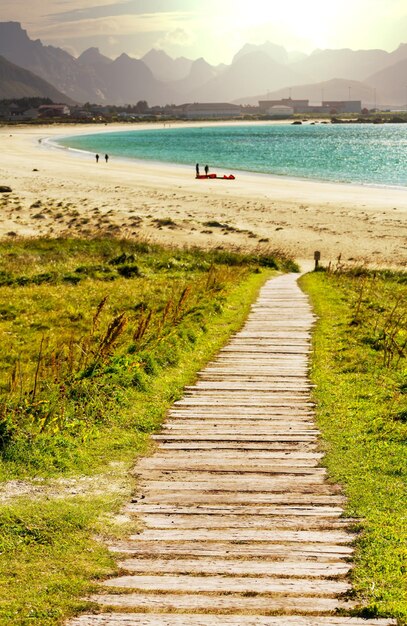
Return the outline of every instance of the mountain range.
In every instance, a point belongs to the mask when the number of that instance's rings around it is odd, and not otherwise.
[[[311,101],[358,99],[366,106],[381,105],[389,106],[406,105],[407,95],[406,82],[399,79],[407,74],[407,44],[401,44],[393,53],[382,50],[316,50],[310,55],[287,51],[284,47],[268,42],[260,45],[246,44],[235,56],[230,65],[212,66],[203,59],[172,58],[161,50],[152,50],[139,60],[124,53],[114,60],[106,57],[96,48],[89,48],[77,58],[60,48],[43,44],[40,40],[32,40],[18,22],[0,22],[0,53],[1,57],[0,94],[7,91],[13,97],[20,97],[29,78],[16,70],[28,70],[33,89],[32,74],[49,84],[42,89],[54,88],[58,92],[53,96],[43,93],[39,94],[58,100],[123,105],[145,100],[151,105],[179,104],[187,102],[236,102],[244,104],[256,104],[259,99],[286,97],[305,98]]]
[[[29,71],[15,65],[6,60],[4,57],[0,56],[0,100],[30,97],[50,98],[53,102],[60,102],[64,101],[68,105],[74,102],[67,97],[46,81]]]

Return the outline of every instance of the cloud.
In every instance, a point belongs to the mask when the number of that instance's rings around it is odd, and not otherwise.
[[[23,23],[38,24],[48,21],[54,21],[61,18],[61,15],[67,12],[85,11],[94,4],[94,0],[43,0],[40,2],[30,2],[26,0],[1,0],[1,21],[19,21]],[[112,0],[98,0],[98,7],[112,5]],[[125,0],[117,0],[116,5],[120,4]]]
[[[180,32],[184,30],[180,25],[184,20],[188,18],[188,14],[178,13],[151,13],[153,14],[133,15],[123,15],[112,17],[93,18],[83,19],[78,22],[65,22],[48,24],[38,29],[38,33],[49,41],[57,41],[61,38],[68,39],[76,39],[86,37],[100,36],[113,37],[142,33],[153,33]]]
[[[110,17],[125,15],[134,15],[172,13],[176,13],[180,11],[190,10],[190,3],[185,0],[118,0],[114,2],[111,0],[105,0],[101,2],[95,2],[95,0],[67,0],[68,5],[63,12],[54,10],[50,15],[60,21],[66,21],[70,22],[93,18]]]
[[[195,41],[195,38],[192,32],[189,32],[183,28],[179,27],[175,29],[166,33],[167,34],[156,43],[156,47],[161,48],[165,48],[167,45],[185,47],[192,45]]]

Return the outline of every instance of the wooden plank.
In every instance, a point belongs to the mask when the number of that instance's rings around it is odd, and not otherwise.
[[[198,529],[145,529],[139,534],[130,536],[130,540],[155,541],[240,541],[271,543],[296,542],[345,544],[350,544],[355,538],[354,534],[347,533],[343,531],[334,530],[330,531],[309,531],[272,529],[274,530],[258,529],[232,528],[222,529],[200,528]]]
[[[287,486],[290,482],[291,491],[298,493],[302,493],[304,487],[308,487],[312,484],[315,490],[315,494],[331,494],[338,493],[338,487],[334,488],[326,482],[311,480],[316,474],[302,469],[293,472],[291,468],[284,468],[279,472],[254,469],[253,470],[242,467],[234,469],[229,467],[219,468],[215,470],[203,466],[201,470],[197,469],[189,470],[187,466],[183,469],[182,467],[176,468],[167,467],[160,469],[140,469],[138,475],[143,484],[147,484],[147,480],[160,481],[167,479],[169,483],[182,481],[187,486],[189,482],[204,481],[213,479],[212,490],[217,488],[217,477],[224,480],[228,478],[237,479],[244,476],[252,478],[252,482],[264,479],[262,491],[272,493],[275,487],[280,492],[280,486],[285,483],[282,479],[287,478]],[[250,491],[248,483],[242,482],[241,491]],[[326,473],[322,470],[320,475],[323,479]],[[297,481],[292,480],[297,477]],[[294,488],[298,484],[298,489]],[[137,474],[136,470],[133,471]]]
[[[225,407],[221,409],[217,406],[215,409],[199,408],[188,409],[184,408],[171,409],[167,415],[172,419],[182,420],[185,419],[213,419],[217,418],[222,419],[236,419],[236,417],[243,420],[263,419],[288,423],[292,420],[300,422],[304,421],[307,422],[312,420],[312,415],[310,411],[299,407],[295,410],[289,407],[280,406],[276,407],[251,407],[247,408],[243,407],[240,409]]]
[[[316,481],[312,475],[303,477],[295,474],[290,476],[285,481],[286,475],[272,475],[252,473],[248,476],[243,473],[219,473],[215,476],[209,472],[204,472],[200,474],[191,475],[186,471],[149,470],[150,477],[142,472],[138,474],[139,482],[138,490],[133,497],[137,497],[141,492],[143,495],[169,492],[182,494],[186,492],[194,491],[199,498],[199,492],[211,494],[219,492],[234,494],[238,491],[245,495],[258,494],[262,498],[274,494],[283,494],[289,490],[296,494],[309,494],[309,500],[312,495],[319,496],[326,496],[340,494],[339,487],[334,488],[322,479]]]
[[[191,515],[187,515],[175,514],[171,515],[165,514],[149,514],[141,515],[139,518],[146,528],[153,529],[161,528],[194,529],[204,528],[209,529],[216,528],[239,529],[237,528],[252,529],[281,530],[285,529],[308,530],[326,530],[345,529],[349,528],[350,521],[341,519],[334,521],[330,518],[324,518],[318,517],[314,518],[308,517],[304,518],[283,516],[277,517],[249,515],[241,516],[205,515],[201,514]]]
[[[234,419],[224,420],[208,417],[207,420],[183,420],[164,423],[163,434],[183,434],[195,434],[198,429],[199,434],[228,435],[236,434],[246,436],[250,436],[254,434],[258,436],[292,435],[318,438],[320,432],[306,422],[301,422],[288,427],[285,423],[285,420],[278,420],[274,421],[266,420],[244,420]]]
[[[313,559],[319,562],[326,560],[330,561],[348,557],[353,554],[353,548],[349,545],[342,544],[304,543],[295,542],[282,544],[245,542],[219,541],[188,541],[168,542],[155,540],[151,541],[144,541],[141,536],[136,540],[118,541],[108,548],[113,552],[126,553],[134,555],[152,555],[177,557],[181,556],[196,557],[204,557],[210,559],[216,557],[255,558],[286,560],[304,560]]]
[[[236,397],[222,397],[206,398],[199,396],[189,397],[185,397],[174,404],[175,407],[184,406],[192,407],[201,406],[217,406],[240,407],[244,406],[248,407],[257,406],[271,407],[278,406],[291,407],[295,412],[296,406],[311,407],[314,405],[310,402],[305,402],[299,398],[294,398],[288,394],[286,397],[274,395],[275,396],[270,395],[270,398],[253,398],[252,396],[248,396],[240,398]]]
[[[300,578],[304,576],[314,578],[338,576],[343,576],[349,573],[351,567],[348,563],[341,561],[333,562],[291,561],[239,560],[217,558],[210,561],[201,558],[189,559],[161,559],[131,558],[120,562],[119,567],[126,572],[152,574],[170,573],[187,574],[201,574],[208,575],[213,574],[233,576],[269,576],[276,575]]]
[[[223,374],[226,370],[231,373],[244,373],[247,367],[249,368],[248,373],[252,370],[259,374],[264,376],[267,372],[274,375],[278,374],[284,376],[291,374],[298,374],[302,377],[308,366],[308,359],[306,355],[302,357],[297,355],[293,358],[284,357],[277,355],[265,357],[252,355],[253,357],[242,358],[238,361],[232,357],[230,358],[220,358],[211,362],[203,371],[203,373],[210,372],[214,370],[218,370]]]
[[[202,493],[191,491],[184,492],[165,493],[159,492],[155,497],[153,493],[149,495],[149,504],[160,502],[164,504],[171,504],[180,506],[184,506],[190,504],[213,504],[231,504],[238,505],[242,504],[263,505],[277,504],[282,505],[332,505],[342,504],[346,501],[342,495],[321,495],[313,493],[258,493],[243,492],[241,493],[226,492],[214,493],[206,492]]]
[[[246,615],[237,614],[233,615],[196,614],[190,613],[174,614],[150,613],[134,613],[89,615],[76,618],[70,621],[70,626],[396,626],[396,620],[388,619],[370,620],[341,616],[318,617],[292,616],[282,615],[278,616]],[[176,603],[177,598],[164,598],[165,602],[161,605],[157,596],[151,597],[148,605],[140,606],[143,602],[143,597],[138,594],[132,594],[128,596],[120,596],[106,595],[101,598],[101,603],[107,606],[126,608],[126,600],[134,606],[147,610],[177,610]],[[283,601],[277,599],[267,604],[268,599],[257,600],[250,598],[242,598],[243,610],[253,610],[257,607],[264,612],[280,611],[284,609]],[[236,609],[236,602],[234,598],[220,598],[213,602],[213,610],[228,611]],[[312,611],[312,601],[308,598],[298,598],[297,602],[288,606],[287,610],[292,611],[299,607],[302,614]],[[205,606],[204,598],[198,596],[196,608],[203,610],[210,609],[210,596]],[[333,602],[322,598],[319,606],[324,607],[324,613],[334,611],[330,607]],[[179,610],[193,610],[189,606],[182,607],[186,601],[179,595]],[[350,608],[350,603],[339,603],[339,608]]]
[[[274,463],[282,461],[290,462],[301,461],[312,461],[319,462],[323,457],[322,452],[317,452],[305,450],[293,450],[289,451],[281,450],[243,450],[239,449],[225,450],[221,453],[224,461],[228,460],[241,461],[255,461],[262,462],[273,461]],[[184,461],[213,461],[213,453],[207,450],[175,450],[170,451],[161,445],[154,454],[154,459],[165,460],[167,459],[175,461],[181,459]]]
[[[285,451],[281,450],[273,450],[231,449],[222,451],[222,459],[227,460],[232,459],[236,461],[262,461],[266,462],[271,460],[275,462],[283,460],[292,462],[306,460],[318,462],[323,458],[323,454],[319,452],[304,450]],[[184,461],[193,460],[212,461],[214,454],[207,450],[180,450],[174,449],[170,451],[160,446],[154,454],[154,459],[172,459],[170,460],[183,459]]]
[[[306,422],[295,423],[287,425],[284,420],[270,421],[272,420],[258,420],[254,419],[248,420],[233,419],[225,420],[207,417],[207,419],[199,420],[183,420],[168,422],[163,425],[166,432],[172,432],[181,431],[186,432],[191,431],[195,432],[198,427],[201,432],[218,433],[224,434],[229,431],[233,432],[237,431],[244,435],[247,434],[251,435],[254,431],[258,435],[266,435],[280,433],[285,434],[285,433],[302,435],[302,434],[318,436],[319,432],[314,426]]]
[[[268,442],[264,443],[256,442],[241,442],[220,440],[210,441],[197,441],[191,440],[185,441],[174,441],[162,441],[157,445],[157,449],[166,451],[175,450],[180,451],[184,450],[189,451],[201,451],[215,450],[218,455],[226,451],[260,451],[267,452],[271,451],[287,453],[291,451],[296,452],[300,450],[304,450],[313,451],[317,449],[316,441],[312,442],[295,441],[289,442]]]
[[[308,394],[312,388],[306,384],[296,383],[292,382],[289,389],[284,383],[273,382],[269,384],[265,383],[262,385],[256,382],[243,384],[230,382],[226,384],[220,381],[215,385],[213,382],[211,387],[206,385],[211,381],[206,381],[202,378],[197,385],[185,389],[185,396],[195,395],[197,391],[205,397],[215,392],[219,395],[230,395],[231,393],[239,395],[255,394],[256,396],[263,397],[274,394],[290,394],[294,397],[302,398],[304,394]]]
[[[176,480],[179,476],[172,477],[168,478],[167,473],[162,473],[160,479],[152,478],[143,474],[139,474],[138,490],[146,494],[146,490],[153,492],[158,491],[166,491],[170,490],[175,491],[191,490],[204,491],[234,491],[238,490],[245,491],[258,492],[279,491],[283,489],[296,488],[297,493],[299,490],[298,477],[276,476],[267,476],[259,478],[245,475],[229,477],[220,476],[215,479],[212,475],[204,476],[188,476],[187,480]],[[320,493],[332,493],[332,489],[325,483],[323,475],[315,477],[311,475],[301,480],[301,491],[304,488],[313,488],[317,485],[322,485],[322,490],[321,488],[314,490]]]
[[[158,575],[154,576],[141,574],[130,576],[122,576],[104,581],[103,586],[108,587],[167,592],[172,591],[188,593],[251,593],[297,595],[312,595],[320,597],[328,595],[338,596],[349,591],[349,583],[343,580],[278,578],[264,576],[260,578],[240,577],[234,577],[215,575],[206,577],[185,575]]]
[[[195,515],[199,514],[210,515],[220,515],[224,516],[231,515],[273,516],[316,517],[326,517],[337,518],[343,514],[343,510],[341,507],[329,506],[269,506],[257,507],[249,505],[247,506],[228,506],[224,504],[218,506],[200,505],[202,506],[175,507],[171,505],[159,504],[153,504],[142,502],[138,504],[128,504],[126,508],[132,512],[152,513],[154,514],[158,512],[169,514]]]
[[[191,472],[210,472],[214,474],[228,472],[228,473],[239,472],[266,474],[287,475],[294,474],[303,476],[307,475],[314,476],[326,476],[326,470],[316,466],[316,462],[311,460],[293,459],[282,459],[278,461],[264,460],[244,460],[236,462],[235,459],[226,459],[206,461],[200,459],[194,460],[190,459],[187,461],[181,458],[177,459],[157,459],[153,457],[144,459],[137,467],[137,473],[141,470],[159,470],[175,472],[187,470]]]
[[[261,369],[255,372],[251,372],[246,369],[239,372],[228,372],[223,370],[217,373],[214,373],[202,370],[198,377],[198,381],[221,382],[226,380],[242,384],[246,381],[250,382],[267,383],[272,384],[287,381],[287,385],[295,385],[295,381],[299,379],[298,373],[288,372],[284,373],[277,371],[266,373]],[[301,377],[306,375],[306,367],[301,375]],[[242,364],[246,363],[243,359]],[[249,367],[249,363],[247,363],[247,367]]]
[[[211,405],[202,407],[198,406],[178,406],[171,408],[168,414],[175,418],[189,413],[193,416],[202,417],[213,414],[217,416],[238,416],[255,418],[265,416],[279,418],[284,418],[288,421],[292,418],[293,420],[306,418],[311,419],[314,417],[312,407],[305,407],[302,403],[294,406],[290,403],[285,402],[275,405],[269,406],[265,403],[260,405],[246,406],[237,407],[233,405],[219,406],[215,406]]]
[[[276,442],[281,444],[281,443],[304,442],[304,443],[317,441],[316,440],[315,436],[307,434],[296,435],[280,433],[273,436],[267,435],[259,436],[255,434],[251,435],[223,435],[221,439],[223,441],[250,443],[261,443],[263,444]],[[172,434],[167,434],[153,435],[152,438],[156,441],[195,441],[211,442],[209,441],[219,442],[220,438],[216,434],[210,435]]]

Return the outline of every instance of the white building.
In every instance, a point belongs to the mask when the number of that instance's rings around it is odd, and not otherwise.
[[[266,110],[268,116],[275,118],[285,119],[293,117],[294,113],[294,108],[289,106],[281,105],[275,105]]]

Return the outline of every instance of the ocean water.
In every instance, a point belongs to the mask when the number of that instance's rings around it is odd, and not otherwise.
[[[293,125],[289,124],[259,125],[240,125],[205,127],[198,126],[181,128],[162,127],[144,131],[125,131],[61,138],[58,143],[66,147],[100,154],[102,158],[106,152],[111,156],[190,165],[193,173],[197,162],[201,164],[201,170],[208,163],[211,173],[226,174],[246,171],[297,178],[373,185],[407,187],[407,124],[344,124],[340,125],[322,124]]]

